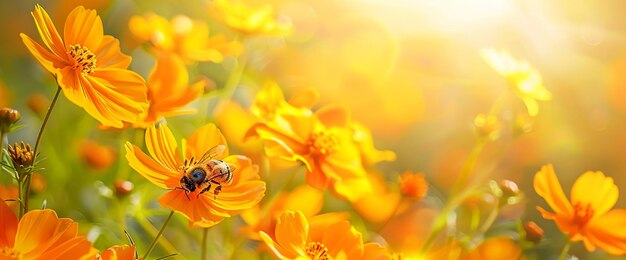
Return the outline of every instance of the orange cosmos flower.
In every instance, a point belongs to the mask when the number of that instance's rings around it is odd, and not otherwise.
[[[278,258],[283,259],[294,259],[298,258],[309,259],[373,259],[363,254],[365,252],[377,255],[381,253],[380,246],[371,243],[364,245],[361,234],[353,228],[349,222],[345,220],[332,218],[321,218],[313,217],[309,220],[299,211],[286,211],[279,216],[275,230],[275,242],[269,235],[262,231],[260,232],[260,236]]]
[[[240,54],[243,49],[243,45],[236,41],[229,41],[222,35],[209,36],[209,28],[207,24],[201,21],[193,20],[186,16],[182,15],[178,15],[174,17],[169,21],[163,17],[153,13],[149,13],[143,16],[133,16],[129,21],[129,26],[130,30],[136,38],[143,42],[149,42],[153,48],[160,52],[172,53],[178,55],[186,62],[201,61],[222,62],[225,56],[235,56]]]
[[[19,191],[17,186],[10,184],[6,186],[0,184],[0,197],[3,198],[14,200],[18,200],[19,198]],[[12,212],[17,212],[19,205],[20,204],[16,201],[6,201],[7,205],[14,211]]]
[[[462,259],[471,260],[487,260],[518,259],[523,259],[525,258],[520,258],[522,254],[522,250],[513,239],[505,236],[501,236],[497,237],[491,238],[485,240],[477,247],[467,253]]]
[[[127,157],[130,166],[154,184],[162,188],[171,189],[157,200],[164,206],[181,213],[190,220],[191,225],[199,227],[210,227],[235,214],[253,207],[263,198],[265,190],[265,183],[259,180],[258,166],[252,164],[251,160],[244,156],[236,155],[229,155],[225,139],[215,125],[208,124],[200,128],[190,135],[188,140],[183,140],[182,156],[178,150],[178,145],[169,129],[165,124],[151,126],[147,129],[145,139],[148,150],[151,157],[148,156],[136,146],[129,143],[126,144]],[[215,191],[219,186],[213,183],[211,190],[203,193],[199,187],[193,191],[184,190],[185,186],[181,183],[181,179],[190,171],[202,167],[207,167],[208,162],[198,163],[206,152],[217,146],[223,147],[223,153],[211,153],[213,160],[223,160],[230,168],[232,172],[232,178],[231,182],[221,182],[221,191]]]
[[[484,49],[480,53],[484,60],[495,70],[509,81],[515,88],[517,96],[522,99],[528,111],[529,115],[534,116],[538,115],[538,105],[537,100],[546,101],[551,99],[551,94],[543,85],[541,76],[537,70],[531,66],[525,61],[521,60],[517,60],[511,56],[507,51],[500,51],[493,49]]]
[[[45,10],[37,4],[32,14],[46,49],[24,34],[20,34],[25,45],[46,70],[54,74],[59,85],[67,98],[85,110],[105,126],[122,127],[123,121],[130,122],[135,122],[146,106],[146,87],[143,78],[137,74],[127,69],[131,61],[130,57],[121,53],[118,40],[111,36],[103,34],[103,27],[102,22],[95,10],[87,10],[81,6],[76,7],[68,16],[64,29],[64,40],[60,36]]]
[[[58,218],[56,213],[52,210],[33,210],[28,212],[18,221],[16,216],[7,205],[1,197],[0,200],[0,259],[91,259],[95,258],[97,251],[84,236],[77,236],[78,224],[72,220],[67,218]]]
[[[582,241],[589,252],[599,248],[611,254],[618,255],[626,254],[626,209],[611,209],[617,201],[619,192],[611,177],[607,177],[601,172],[586,172],[577,179],[571,188],[569,201],[565,196],[552,165],[545,165],[534,177],[534,189],[547,203],[554,210],[553,214],[540,207],[536,207],[544,218],[554,220],[557,224],[560,230],[567,234],[571,241]]]
[[[109,146],[101,145],[96,142],[92,140],[85,140],[80,143],[78,148],[80,157],[85,161],[88,166],[96,170],[103,171],[109,168],[112,164],[117,158],[117,155],[115,150]]]
[[[292,29],[292,25],[290,21],[286,20],[280,21],[274,18],[272,5],[264,5],[255,9],[239,1],[235,2],[227,0],[215,0],[209,10],[211,15],[217,20],[225,24],[235,30],[246,35],[270,35],[283,36],[289,34]]]
[[[426,196],[428,189],[428,184],[425,178],[423,173],[413,173],[407,171],[402,174],[399,178],[399,182],[400,188],[401,193],[408,198],[421,199]]]

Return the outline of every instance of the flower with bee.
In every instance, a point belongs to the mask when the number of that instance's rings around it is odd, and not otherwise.
[[[224,219],[254,206],[263,198],[265,191],[265,184],[258,175],[258,166],[253,164],[249,158],[239,155],[229,155],[226,140],[214,124],[208,124],[198,129],[182,142],[182,155],[178,149],[178,144],[170,130],[165,124],[150,126],[146,131],[145,141],[150,157],[138,147],[129,143],[126,144],[127,158],[131,167],[154,184],[169,191],[157,199],[160,204],[182,214],[189,219],[192,226],[199,227],[211,227]]]

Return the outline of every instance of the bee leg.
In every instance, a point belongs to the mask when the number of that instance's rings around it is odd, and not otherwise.
[[[215,181],[212,180],[211,182],[215,184],[216,184],[217,187],[215,187],[214,192],[214,198],[215,200],[217,196],[221,191],[222,187],[221,183],[219,183]]]
[[[205,188],[200,191],[197,196],[199,198],[200,195],[208,191],[209,189],[210,191],[211,186],[210,182],[209,185]]]
[[[189,191],[184,189],[183,188],[184,192],[184,193],[188,199],[189,201],[190,199],[191,198],[187,195],[189,195]]]

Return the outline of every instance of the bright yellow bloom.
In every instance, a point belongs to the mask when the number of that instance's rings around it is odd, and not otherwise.
[[[531,66],[525,61],[521,60],[517,60],[511,56],[507,51],[500,51],[493,49],[485,49],[481,51],[481,55],[486,62],[495,70],[509,81],[512,86],[514,86],[517,94],[522,100],[527,108],[528,112],[532,117],[538,114],[538,107],[537,100],[546,101],[551,99],[551,94],[543,85],[541,76],[537,70]]]
[[[187,70],[184,64],[180,58],[174,55],[170,55],[163,53],[158,58],[154,68],[151,73],[147,83],[148,89],[148,96],[149,107],[146,114],[142,115],[140,120],[134,125],[137,127],[145,128],[161,119],[163,117],[168,117],[177,115],[193,113],[195,109],[185,109],[184,107],[201,96],[204,90],[204,81],[197,81],[189,86],[189,78]]]
[[[160,204],[181,213],[190,220],[191,225],[199,227],[210,227],[220,222],[224,219],[254,206],[263,198],[265,190],[265,183],[259,180],[258,166],[252,164],[251,160],[244,156],[238,155],[229,155],[226,141],[214,124],[208,124],[196,130],[187,140],[183,140],[182,156],[178,149],[178,145],[167,125],[162,124],[157,126],[151,126],[146,131],[145,141],[150,157],[136,146],[129,143],[126,144],[127,158],[131,167],[160,188],[172,189],[158,199]],[[215,184],[210,191],[201,193],[201,188],[187,194],[181,185],[181,179],[185,174],[185,169],[200,165],[193,162],[199,160],[208,150],[220,145],[225,147],[223,153],[214,155],[214,160],[222,160],[229,164],[233,176],[231,184],[223,183],[221,191],[215,196]]]
[[[378,255],[380,252],[379,247],[374,244],[370,244],[364,245],[361,234],[353,228],[348,221],[342,219],[330,218],[321,218],[313,217],[308,220],[300,211],[286,211],[279,216],[275,230],[275,241],[266,233],[261,231],[260,236],[278,258],[284,259],[373,259],[373,257],[364,255],[364,252]],[[368,250],[364,250],[367,246]]]
[[[129,21],[129,26],[130,30],[136,38],[143,42],[149,42],[157,52],[173,53],[179,56],[187,63],[195,61],[209,61],[217,63],[222,62],[225,56],[238,55],[242,52],[243,48],[242,44],[236,41],[229,41],[222,35],[215,35],[209,36],[209,28],[207,24],[201,21],[193,20],[186,16],[182,15],[175,16],[169,21],[163,17],[153,13],[149,13],[143,16],[133,16]]]
[[[397,215],[404,212],[408,205],[408,201],[400,205],[402,202],[402,196],[399,192],[388,189],[387,185],[382,174],[372,173],[367,175],[372,186],[372,190],[357,200],[352,203],[354,208],[362,217],[370,222],[379,223],[388,220],[393,217],[392,214]]]
[[[242,229],[248,233],[252,239],[260,240],[261,239],[258,235],[261,230],[274,239],[274,230],[278,216],[286,210],[299,211],[303,213],[305,217],[312,217],[318,214],[322,208],[323,204],[323,194],[318,190],[306,185],[302,185],[289,192],[281,192],[275,195],[276,197],[272,199],[271,204],[267,210],[257,207],[248,210],[242,214],[243,219],[249,226]]]
[[[114,246],[107,249],[99,255],[98,259],[105,260],[135,260],[136,252],[136,248],[133,244],[133,246],[123,245],[125,246]]]
[[[78,228],[78,224],[72,220],[67,218],[58,218],[54,210],[33,210],[28,212],[18,221],[16,216],[7,205],[1,197],[0,199],[0,259],[91,259],[95,258],[97,251],[85,237],[81,236],[77,236]]]
[[[74,103],[83,108],[92,116],[106,126],[122,127],[123,121],[130,122],[135,122],[146,106],[146,87],[143,78],[137,74],[127,69],[131,61],[130,57],[121,53],[118,40],[109,35],[103,35],[103,27],[102,22],[95,10],[87,10],[81,6],[76,7],[68,16],[64,29],[64,40],[60,36],[45,10],[37,4],[32,14],[46,49],[24,34],[20,34],[24,43],[37,60],[50,72],[55,76],[66,97]]]
[[[582,241],[589,252],[599,248],[613,255],[621,255],[626,254],[626,209],[611,209],[618,200],[619,192],[611,177],[607,177],[601,172],[586,172],[579,177],[572,186],[570,193],[570,201],[566,198],[552,165],[546,165],[534,176],[534,189],[555,212],[551,213],[538,206],[537,208],[544,218],[554,220],[561,231],[568,235],[571,241]]]
[[[215,0],[209,10],[211,15],[217,20],[225,24],[235,30],[246,35],[270,35],[283,36],[291,32],[292,26],[290,21],[280,21],[274,18],[272,5],[264,5],[255,9],[239,1],[223,0]]]

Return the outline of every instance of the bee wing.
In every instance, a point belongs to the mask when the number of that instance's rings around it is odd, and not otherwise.
[[[198,163],[202,163],[206,162],[223,154],[226,148],[226,146],[224,145],[219,145],[212,147],[212,148],[205,152],[198,162]]]

